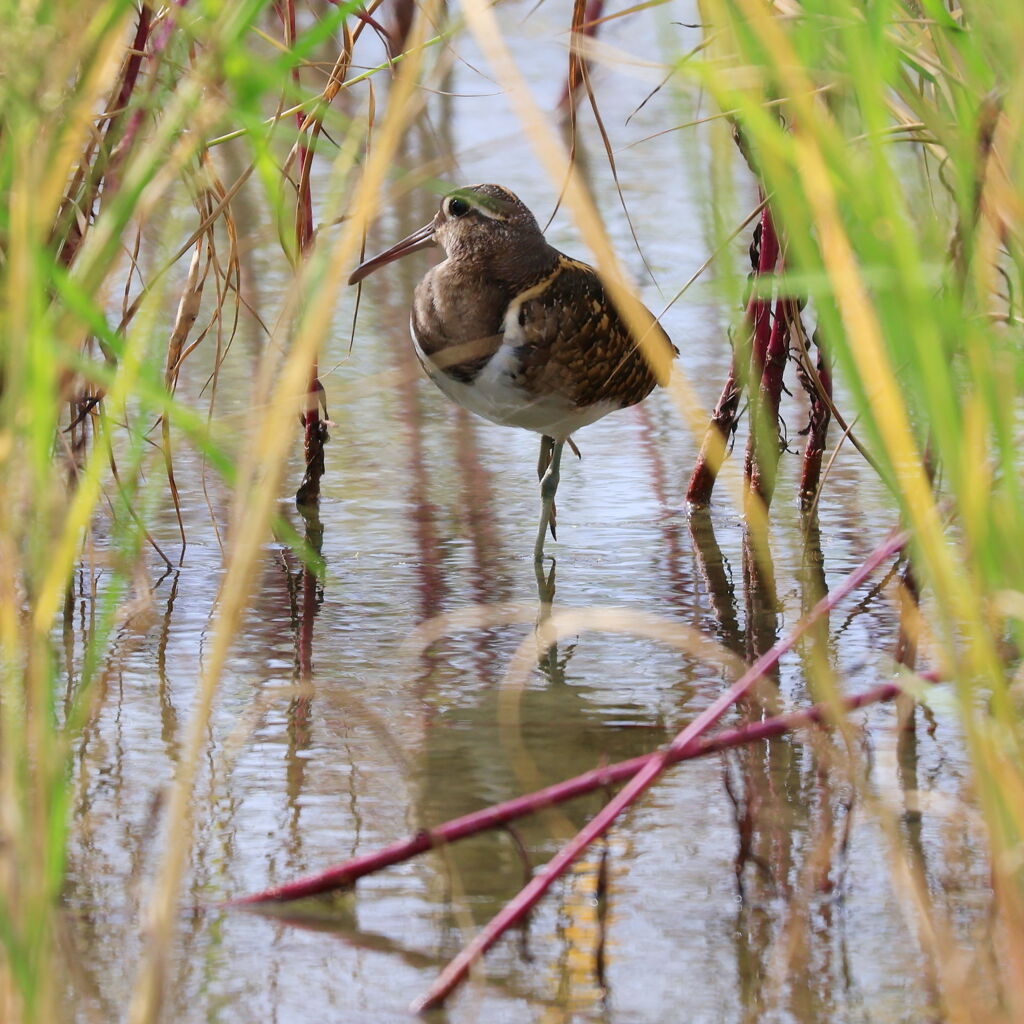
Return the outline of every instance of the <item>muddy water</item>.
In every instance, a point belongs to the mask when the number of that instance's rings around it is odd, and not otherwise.
[[[284,544],[268,544],[249,615],[221,685],[196,801],[196,838],[183,898],[166,1021],[400,1021],[450,957],[604,801],[600,794],[362,880],[355,893],[276,917],[218,909],[218,901],[291,879],[528,789],[655,748],[712,701],[727,682],[724,672],[662,642],[578,624],[550,651],[537,652],[532,630],[540,599],[531,557],[537,510],[536,437],[480,422],[450,405],[419,373],[407,339],[408,299],[428,256],[397,264],[368,281],[350,353],[351,299],[339,308],[336,334],[321,363],[333,427],[321,507],[323,578],[315,590],[310,684],[299,686],[302,567]],[[889,1021],[926,1019],[934,1000],[912,917],[895,893],[887,821],[940,906],[956,904],[956,939],[976,941],[988,900],[984,863],[957,810],[965,796],[965,769],[953,717],[941,713],[901,734],[891,706],[861,714],[848,746],[818,738],[785,739],[675,768],[581,860],[522,926],[487,955],[485,977],[452,1000],[446,1019],[460,1021]],[[746,659],[768,648],[823,591],[859,564],[893,524],[886,498],[863,463],[841,453],[814,521],[802,523],[793,499],[799,458],[786,455],[771,535],[772,576],[745,558],[742,521],[723,494],[708,516],[687,516],[681,503],[696,445],[662,392],[638,409],[614,415],[580,433],[581,463],[567,456],[560,491],[554,611],[612,606],[695,627]],[[139,910],[158,859],[161,794],[175,767],[214,615],[228,495],[185,449],[176,460],[189,540],[182,568],[154,580],[153,600],[118,633],[118,665],[74,757],[66,937],[76,967],[65,981],[69,1019],[112,1022],[124,1015],[139,951]],[[626,145],[698,113],[697,104],[664,90],[624,125],[657,78],[610,70],[596,72],[633,222],[664,295],[672,295],[706,257],[699,135],[680,131],[627,150]],[[404,163],[412,168],[439,149],[456,155],[449,182],[499,181],[513,188],[546,220],[555,196],[468,41],[443,99],[411,135]],[[772,689],[783,702],[799,707],[811,700],[810,667],[817,658],[850,693],[889,677],[896,630],[891,588],[866,586],[832,615],[818,640],[784,657]],[[713,405],[728,365],[725,311],[710,288],[696,288],[663,319],[706,406]],[[565,55],[541,12],[506,11],[522,64],[544,105],[554,105]],[[661,13],[607,26],[606,40],[635,54],[687,49],[693,34]],[[643,274],[590,122],[582,136],[592,184],[624,260]],[[256,218],[247,226],[261,307],[271,318],[285,275],[272,232]],[[371,246],[388,244],[428,218],[437,200],[424,190],[384,213]],[[518,620],[467,624],[423,644],[416,628],[441,616],[505,604],[520,608]],[[244,411],[254,357],[245,337],[221,377],[221,408]],[[64,634],[72,651],[89,630],[94,578],[83,568]],[[585,255],[563,217],[550,230],[556,245]],[[806,420],[799,394],[786,407],[792,435]],[[197,357],[182,388],[200,389],[208,370]],[[531,655],[526,679],[507,676],[520,648]],[[168,508],[157,535],[173,546],[175,523]],[[279,507],[303,531],[291,503],[294,477]],[[644,296],[658,310],[665,299],[648,279]],[[752,704],[728,717],[734,723],[762,713]],[[917,814],[917,788],[939,797]],[[740,174],[740,205],[757,202]]]

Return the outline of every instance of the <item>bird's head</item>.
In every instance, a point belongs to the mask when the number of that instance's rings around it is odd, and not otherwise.
[[[441,200],[437,214],[430,222],[385,251],[365,261],[350,275],[349,283],[353,285],[380,268],[402,257],[431,245],[439,245],[449,259],[467,266],[476,266],[493,276],[513,278],[519,275],[515,272],[535,253],[544,253],[548,246],[533,214],[510,190],[496,184],[480,184],[456,189]]]

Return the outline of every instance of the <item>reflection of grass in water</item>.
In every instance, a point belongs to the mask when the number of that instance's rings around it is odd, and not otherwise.
[[[310,368],[405,127],[415,116],[436,49],[408,46],[366,155],[367,118],[343,114],[345,96],[321,107],[291,79],[296,60],[309,61],[343,20],[348,27],[336,72],[344,72],[366,23],[341,6],[300,36],[290,55],[275,39],[269,4],[174,7],[178,25],[113,1],[69,14],[43,7],[12,25],[2,103],[2,260],[4,348],[0,380],[0,560],[2,920],[5,954],[0,992],[6,1018],[52,1018],[56,900],[62,885],[69,749],[117,668],[113,630],[140,602],[134,580],[177,552],[154,525],[181,446],[190,445],[229,482],[234,500],[217,622],[166,815],[167,853],[150,893],[146,955],[137,988],[133,1019],[150,1019],[159,1003],[179,882],[191,837],[189,799],[221,668],[244,609],[258,553],[266,537]],[[1018,714],[1011,691],[1022,613],[1022,499],[1018,461],[1023,91],[1015,45],[1024,27],[1017,0],[991,2],[967,23],[938,3],[829,4],[827,14],[773,19],[758,0],[707,0],[702,11],[707,49],[677,64],[670,86],[702,85],[735,120],[767,185],[796,288],[814,297],[823,338],[856,405],[857,427],[915,537],[915,574],[934,611],[911,619],[920,653],[954,680],[992,860],[1006,1000],[1014,1008],[1013,965],[1020,963],[1022,788]],[[322,223],[347,218],[297,273],[278,323],[269,325],[252,394],[253,430],[237,448],[227,443],[216,401],[218,373],[241,355],[232,341],[239,323],[251,323],[238,191],[248,179],[292,252],[296,163],[293,119],[265,120],[280,98],[322,116],[336,151],[319,135],[316,156],[332,162],[337,194],[324,197]],[[887,852],[936,974],[937,997],[950,1013],[986,1012],[990,992],[965,985],[946,911],[926,888],[909,843],[891,827]],[[108,569],[95,617],[56,724],[52,625],[72,613],[67,580],[80,564]],[[465,19],[555,181],[567,174],[561,150],[523,87],[483,4],[466,3]],[[580,179],[569,176],[565,200],[618,301],[631,310],[620,267]],[[722,120],[710,125],[713,209],[730,209],[734,151]],[[700,437],[706,418],[681,373],[671,389],[684,422]],[[184,393],[181,370],[202,356],[213,374],[203,395]],[[827,698],[834,691],[826,657],[807,657],[808,674]],[[192,220],[162,214],[168,199],[185,194],[196,207]],[[715,267],[732,305],[742,289],[728,265]],[[227,161],[203,144],[239,131]],[[711,248],[719,248],[734,225],[718,216]],[[939,478],[933,494],[921,456],[926,449]],[[728,493],[741,505],[741,482],[731,473]],[[602,88],[578,76],[600,105]],[[305,84],[334,88],[307,71]],[[610,54],[584,50],[597,65]]]

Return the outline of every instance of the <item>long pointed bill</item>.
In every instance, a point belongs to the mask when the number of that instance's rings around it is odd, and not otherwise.
[[[389,249],[371,258],[366,260],[353,271],[348,280],[349,285],[355,284],[382,267],[411,253],[435,244],[434,234],[436,225],[432,219],[430,222],[400,241]]]

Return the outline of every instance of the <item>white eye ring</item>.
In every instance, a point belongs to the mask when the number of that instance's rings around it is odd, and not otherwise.
[[[471,204],[459,196],[451,196],[446,201],[446,212],[451,217],[458,218],[466,215],[472,209]]]

